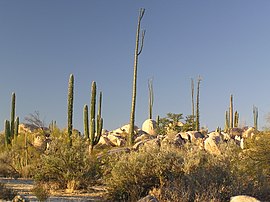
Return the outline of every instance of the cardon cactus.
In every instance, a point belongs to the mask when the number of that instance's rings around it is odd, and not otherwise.
[[[74,88],[74,78],[73,74],[71,74],[69,79],[68,92],[68,118],[67,116],[68,122],[68,135],[70,147],[72,144],[72,138],[73,122],[73,104]]]
[[[10,125],[10,121],[6,120],[5,121],[5,142],[6,146],[10,144],[11,144],[11,136]]]
[[[101,114],[102,96],[102,92],[100,92],[99,97],[98,110],[97,119],[96,116],[96,112],[95,114],[96,106],[96,82],[93,81],[92,83],[91,92],[91,103],[90,110],[90,136],[89,134],[90,141],[89,139],[90,143],[89,152],[92,153],[94,147],[99,141],[102,133],[103,123],[103,119],[101,118]]]
[[[84,137],[87,139],[89,139],[89,124],[88,109],[88,105],[84,105],[83,115],[84,123]]]
[[[11,115],[10,124],[10,128],[11,138],[15,137],[14,136],[15,128],[15,112],[16,96],[14,92],[12,93],[11,108]]]

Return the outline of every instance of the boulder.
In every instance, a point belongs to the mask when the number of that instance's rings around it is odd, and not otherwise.
[[[237,195],[239,196],[235,196],[230,198],[230,202],[260,202],[260,201],[253,197],[245,195]]]
[[[208,138],[210,138],[215,141],[216,144],[218,144],[222,142],[222,138],[221,133],[217,132],[212,132],[208,134]]]
[[[185,145],[186,140],[182,138],[183,137],[179,134],[181,133],[179,133],[175,135],[172,134],[166,135],[164,139],[162,139],[161,144],[161,146],[162,148],[167,147],[173,146],[176,147],[181,147],[184,143]]]
[[[255,128],[251,127],[250,127],[242,133],[242,137],[245,138],[250,138],[254,136],[255,134]]]
[[[204,149],[208,152],[215,155],[220,155],[221,153],[215,141],[215,140],[210,137],[209,137],[205,139],[204,144]]]
[[[127,137],[129,133],[130,124],[127,124],[123,126],[108,133],[110,134],[113,133],[111,134],[119,135],[124,138],[128,138]],[[137,135],[138,127],[136,126],[134,126],[134,130]]]
[[[24,196],[18,195],[14,197],[12,201],[13,202],[27,202],[30,200],[27,200]]]
[[[126,144],[126,140],[121,137],[123,136],[112,134],[108,134],[107,138],[108,138],[111,143],[115,146],[124,146]]]
[[[151,135],[155,136],[156,134],[156,130],[157,126],[156,125],[156,121],[151,119],[147,119],[142,125],[142,130],[149,134],[150,135]]]

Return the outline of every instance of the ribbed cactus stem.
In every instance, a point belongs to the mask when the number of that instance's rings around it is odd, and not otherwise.
[[[253,112],[254,126],[255,130],[259,129],[258,128],[258,108],[255,106],[253,106]]]
[[[194,81],[195,80],[191,79],[191,98],[192,112],[192,130],[195,130],[195,112],[194,107],[195,109],[194,104]]]
[[[156,119],[156,122],[158,128],[159,126],[160,120],[160,116],[158,115]]]
[[[236,110],[234,116],[234,127],[238,127],[239,125],[239,114]]]
[[[73,122],[73,107],[74,91],[74,78],[73,74],[71,74],[69,79],[68,92],[68,134],[70,147],[72,144],[72,138]]]
[[[14,132],[15,137],[17,137],[19,132],[19,117],[16,117],[15,121],[15,125]]]
[[[10,144],[11,144],[11,135],[10,126],[10,122],[7,120],[5,120],[5,144],[6,146]]]
[[[200,116],[199,107],[199,103],[200,87],[201,78],[199,75],[197,82],[197,93],[196,108],[196,131],[199,131],[200,129]]]
[[[225,124],[224,131],[227,132],[229,128],[229,114],[227,110],[225,113]]]
[[[233,95],[230,96],[230,100],[229,115],[230,118],[228,119],[230,120],[229,125],[230,129],[233,128],[233,122],[234,124],[233,117]]]
[[[151,78],[149,81],[148,79],[148,83],[149,97],[149,119],[152,119],[153,111],[154,93],[153,95],[153,81]]]
[[[102,132],[103,124],[103,120],[101,117],[102,96],[102,92],[99,93],[99,100],[98,105],[97,118],[96,115],[95,111],[96,109],[96,83],[94,82],[92,82],[91,93],[91,97],[90,116],[90,121],[91,119],[90,126],[90,137],[89,142],[90,140],[89,152],[92,153],[94,146],[99,142]]]
[[[14,136],[15,128],[15,112],[16,96],[14,92],[12,93],[11,108],[11,113],[10,128],[11,138],[15,137]]]
[[[141,53],[143,48],[145,31],[142,32],[141,41],[140,39],[140,33],[141,25],[141,21],[144,15],[145,9],[140,9],[138,19],[137,29],[136,36],[136,41],[134,57],[133,76],[132,95],[131,109],[130,118],[130,123],[128,141],[128,145],[130,146],[133,144],[134,140],[134,133],[135,115],[136,98],[137,88],[137,74],[138,58]],[[140,40],[141,42],[141,46],[139,48]]]
[[[89,139],[89,125],[88,110],[88,106],[86,105],[84,105],[83,115],[84,123],[84,137],[87,139]]]

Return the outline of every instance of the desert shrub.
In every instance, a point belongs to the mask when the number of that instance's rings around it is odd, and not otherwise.
[[[253,178],[256,181],[249,181],[250,178],[244,178],[240,167],[245,163],[241,161],[241,151],[233,142],[223,143],[220,147],[223,155],[217,156],[209,154],[192,144],[188,144],[181,148],[151,149],[144,149],[137,152],[133,152],[126,154],[120,154],[109,157],[109,164],[105,167],[104,178],[105,183],[108,187],[109,194],[108,199],[114,201],[135,201],[151,192],[154,195],[161,201],[228,201],[232,195],[247,194],[263,199],[262,194],[266,193],[266,188],[262,185],[268,186],[259,178]]]
[[[0,199],[5,200],[12,200],[17,194],[15,191],[6,187],[5,185],[6,184],[0,183]]]
[[[43,183],[48,183],[57,184],[59,188],[67,188],[72,191],[76,189],[85,188],[90,185],[96,182],[99,176],[99,164],[97,160],[94,156],[89,156],[88,151],[88,146],[82,138],[78,137],[74,138],[73,141],[72,146],[69,146],[67,138],[63,137],[64,138],[59,137],[52,140],[48,151],[42,155],[38,164],[36,168],[35,181]]]
[[[32,189],[33,194],[37,197],[38,201],[46,201],[47,198],[49,198],[50,194],[49,190],[44,185],[40,183],[39,183],[35,185]]]

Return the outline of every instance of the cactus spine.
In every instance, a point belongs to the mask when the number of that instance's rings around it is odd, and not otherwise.
[[[84,135],[86,139],[89,139],[89,125],[88,110],[88,106],[86,105],[84,105],[84,110],[83,114],[84,120]]]
[[[234,127],[238,127],[239,125],[239,114],[236,110],[234,116]]]
[[[97,118],[95,118],[96,99],[96,82],[93,81],[92,83],[91,92],[91,99],[90,122],[90,143],[89,152],[92,153],[94,146],[99,142],[102,132],[103,124],[103,120],[101,117],[101,113],[102,97],[102,93],[100,92],[99,96],[98,111]]]
[[[133,79],[132,98],[131,108],[130,119],[130,123],[128,141],[128,145],[130,146],[133,144],[134,140],[134,133],[135,115],[136,95],[137,87],[137,75],[138,57],[142,51],[144,42],[145,30],[143,31],[142,32],[141,40],[140,39],[140,35],[141,21],[144,15],[145,9],[143,9],[141,8],[139,12],[137,28],[136,37],[136,43],[134,57],[134,66]],[[139,46],[140,41],[141,41],[141,45],[139,48]]]
[[[229,120],[230,120],[229,124],[229,128],[232,129],[233,127],[233,122],[234,124],[233,119],[233,95],[231,95],[230,98],[229,115]]]
[[[259,129],[258,128],[258,108],[255,106],[253,106],[253,112],[254,126],[255,130]]]
[[[199,131],[200,129],[200,120],[199,105],[199,100],[200,86],[201,78],[199,75],[197,82],[197,93],[196,108],[196,131]]]
[[[5,142],[6,146],[11,144],[11,134],[10,125],[10,121],[6,120],[5,121]]]
[[[14,92],[12,93],[11,108],[11,113],[10,128],[10,133],[12,139],[14,137],[15,127],[15,112],[16,96]]]
[[[73,74],[71,74],[69,79],[68,92],[68,119],[67,117],[68,121],[68,135],[70,147],[72,144],[72,138],[73,122],[73,107],[74,91],[74,78]]]
[[[149,97],[149,119],[152,119],[153,109],[153,103],[154,99],[153,90],[153,81],[151,78],[149,81],[148,79],[148,83]]]

